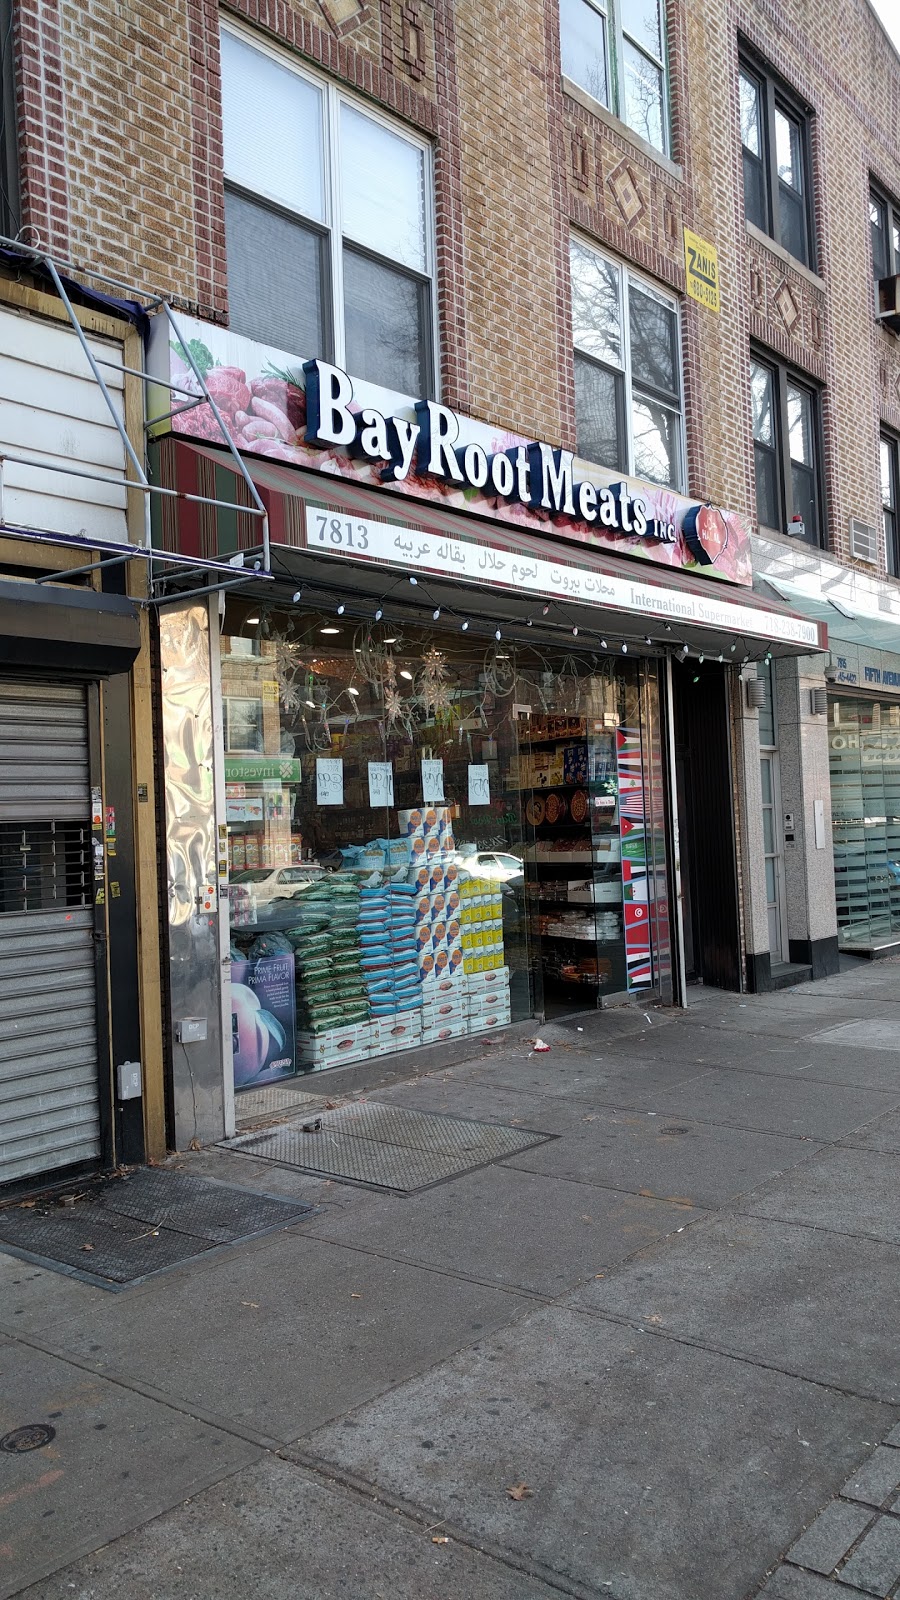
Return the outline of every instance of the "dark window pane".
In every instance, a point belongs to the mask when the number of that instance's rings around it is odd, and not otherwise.
[[[744,199],[745,215],[748,220],[765,232],[769,232],[766,198],[765,174],[762,162],[744,148],[743,155]]]
[[[791,467],[792,500],[791,517],[798,516],[802,518],[804,525],[804,536],[807,542],[818,544],[818,520],[815,487],[815,475],[813,471],[792,461]]]
[[[776,458],[774,451],[756,443],[754,448],[757,512],[757,518],[760,525],[779,530],[781,521],[779,510],[779,503]]]
[[[586,0],[560,0],[561,64],[563,74],[605,105],[609,105],[606,36],[606,18]]]
[[[888,245],[886,207],[874,196],[870,196],[870,220],[873,266],[873,273],[876,280],[887,276],[890,270]]]
[[[428,341],[427,292],[420,283],[345,246],[343,255],[346,367],[353,375],[415,397],[424,396],[430,385],[427,357]]]
[[[662,47],[659,0],[620,0],[619,10],[623,30],[659,59],[662,55]]]
[[[323,241],[320,235],[296,222],[228,190],[225,196],[226,239],[230,324],[232,331],[300,357],[329,356],[331,347],[323,325]]]
[[[805,263],[807,258],[805,219],[803,199],[794,190],[779,182],[779,204],[780,242],[785,249]]]
[[[575,353],[575,387],[578,454],[589,462],[616,470],[626,471],[623,419],[623,393],[621,376]]]
[[[641,290],[632,282],[629,288],[631,360],[633,377],[643,387],[648,387],[677,398],[679,391],[677,350],[676,345],[676,318],[674,310],[649,293]]]

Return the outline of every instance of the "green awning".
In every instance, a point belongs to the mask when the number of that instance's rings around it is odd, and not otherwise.
[[[820,593],[815,595],[798,585],[779,578],[757,579],[757,584],[767,586],[777,597],[786,601],[796,610],[813,620],[826,623],[830,643],[838,640],[872,649],[900,654],[900,613],[895,617],[870,606],[855,601],[851,604],[827,598]]]

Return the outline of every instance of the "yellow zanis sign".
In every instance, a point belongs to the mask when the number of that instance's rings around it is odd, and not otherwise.
[[[685,227],[683,231],[686,278],[687,294],[716,313],[720,311],[718,257],[716,247]]]

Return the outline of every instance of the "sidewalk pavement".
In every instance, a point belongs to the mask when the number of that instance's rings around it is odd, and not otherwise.
[[[281,1232],[202,1257],[117,1295],[0,1254],[0,1432],[38,1421],[57,1429],[52,1443],[27,1455],[0,1455],[0,1595],[48,1600],[550,1600],[559,1595],[635,1600],[823,1600],[893,1594],[900,1581],[900,980],[900,963],[883,961],[768,997],[704,994],[687,1012],[618,1010],[542,1028],[552,1050],[536,1055],[525,1040],[493,1041],[457,1067],[370,1092],[368,1098],[542,1130],[557,1137],[518,1156],[406,1198],[323,1181],[223,1148],[173,1159],[181,1170],[315,1202],[317,1214]]]

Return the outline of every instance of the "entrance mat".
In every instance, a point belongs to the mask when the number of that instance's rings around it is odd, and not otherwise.
[[[275,1128],[241,1134],[227,1143],[229,1147],[321,1176],[407,1194],[418,1191],[474,1169],[520,1153],[555,1137],[535,1130],[458,1118],[439,1113],[426,1113],[385,1103],[369,1101],[351,1103],[304,1120],[294,1119]]]
[[[65,1204],[58,1195],[0,1208],[0,1248],[108,1288],[122,1288],[213,1249],[284,1227],[313,1212],[310,1205],[162,1169],[145,1169],[103,1181],[76,1193],[75,1203]]]

